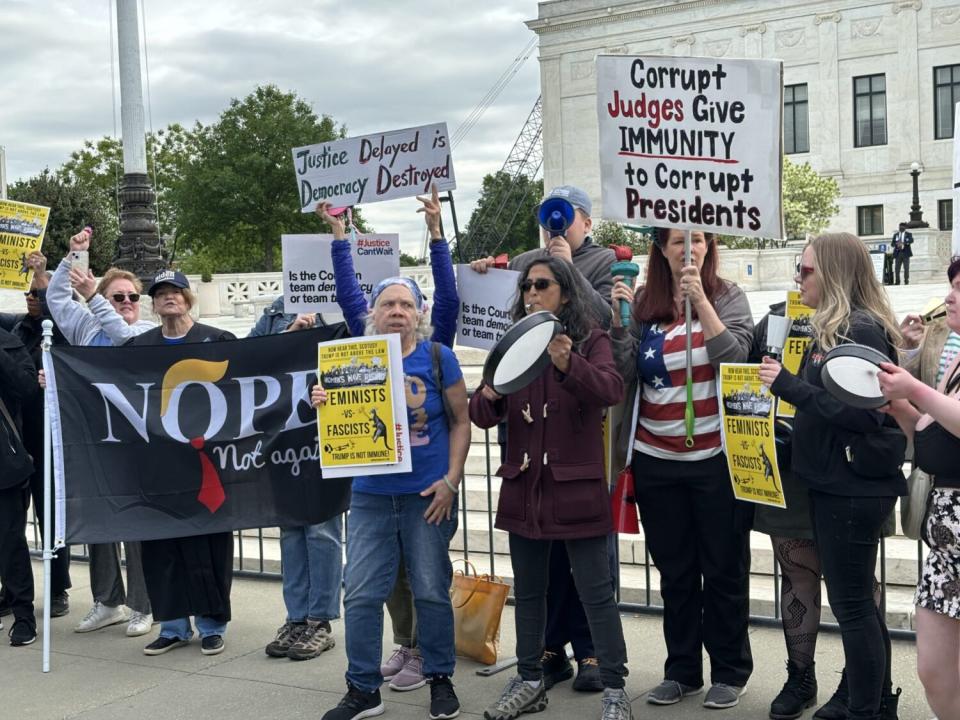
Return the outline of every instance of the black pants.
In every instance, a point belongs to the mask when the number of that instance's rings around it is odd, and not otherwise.
[[[568,641],[572,646],[577,661],[596,656],[585,612],[577,592],[564,542],[556,541],[551,549],[550,556],[545,637],[545,648],[561,654]]]
[[[852,720],[878,719],[882,689],[890,677],[890,641],[884,618],[874,600],[874,576],[882,524],[895,505],[896,497],[846,497],[827,494],[811,490],[811,511],[815,540],[820,556],[830,606],[840,626],[849,692],[848,717]]]
[[[900,286],[901,266],[904,273],[904,283],[909,285],[909,278],[910,256],[896,255],[894,260],[895,264],[895,284]]]
[[[563,541],[533,540],[509,533],[511,559],[514,571],[515,617],[519,674],[525,680],[536,680],[542,677],[541,657],[544,649],[544,631],[546,619],[546,603],[551,547],[565,546],[573,576],[588,622],[591,635],[595,643],[601,680],[606,688],[623,688],[626,675],[626,650],[621,621],[609,572],[606,536]]]
[[[721,454],[702,461],[672,461],[635,453],[632,464],[640,516],[650,553],[660,575],[660,588],[664,606],[664,634],[667,650],[664,678],[692,686],[703,686],[703,648],[710,657],[712,682],[744,687],[752,672],[753,664],[748,634],[749,606],[749,529],[751,510],[734,498],[724,458]]]
[[[30,557],[25,535],[27,512],[29,501],[29,490],[25,487],[0,490],[0,576],[3,580],[6,599],[12,609],[15,618],[25,620],[35,627],[34,604],[34,583]]]

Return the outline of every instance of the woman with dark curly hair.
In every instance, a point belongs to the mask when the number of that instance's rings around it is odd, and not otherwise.
[[[608,334],[596,327],[570,263],[556,257],[536,259],[522,272],[512,318],[516,321],[533,312],[550,311],[560,320],[564,329],[548,345],[551,363],[530,385],[504,398],[484,383],[470,400],[470,417],[477,426],[487,429],[507,420],[506,460],[497,473],[502,479],[495,526],[508,532],[515,582],[518,675],[510,680],[498,699],[483,713],[486,720],[512,720],[521,714],[543,710],[548,705],[542,665],[550,553],[553,541],[564,543],[595,646],[603,685],[603,717],[609,720],[629,720],[633,714],[624,688],[626,649],[607,559],[607,537],[612,527],[603,456],[602,417],[604,409],[621,401],[623,384],[615,366]]]

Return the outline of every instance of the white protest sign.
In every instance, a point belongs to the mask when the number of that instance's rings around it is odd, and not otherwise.
[[[953,187],[953,200],[952,204],[953,212],[952,246],[952,255],[956,256],[960,254],[960,102],[958,102],[955,107],[954,152]]]
[[[469,264],[457,265],[457,282],[461,308],[458,324],[457,342],[459,346],[491,350],[512,324],[511,310],[517,294],[520,273],[512,270],[492,269],[483,274],[471,270]]]
[[[703,58],[646,56],[599,56],[596,60],[600,161],[604,220],[768,238],[784,237],[781,201],[782,113],[782,62],[773,60],[722,60]]]
[[[351,138],[294,148],[292,153],[302,212],[312,212],[320,202],[328,202],[337,207],[388,200],[428,193],[432,184],[436,183],[439,191],[453,190],[456,186],[450,151],[450,142],[445,122],[431,125]]]
[[[336,313],[341,311],[336,301],[337,284],[335,280],[331,252],[333,236],[329,234],[281,235],[283,275],[284,313]],[[382,279],[399,275],[399,236],[394,234],[357,235],[356,243],[351,243],[351,252],[355,271],[361,288],[368,300],[374,286]]]

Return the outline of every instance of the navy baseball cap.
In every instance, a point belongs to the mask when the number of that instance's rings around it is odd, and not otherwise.
[[[181,289],[189,289],[190,285],[186,276],[179,271],[171,270],[163,270],[156,275],[147,292],[151,299],[161,284],[168,284]]]

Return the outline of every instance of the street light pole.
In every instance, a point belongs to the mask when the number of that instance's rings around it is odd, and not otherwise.
[[[909,222],[905,223],[907,228],[928,228],[929,224],[923,220],[922,211],[919,198],[919,177],[921,173],[920,163],[914,162],[911,165],[912,188],[913,195]]]

